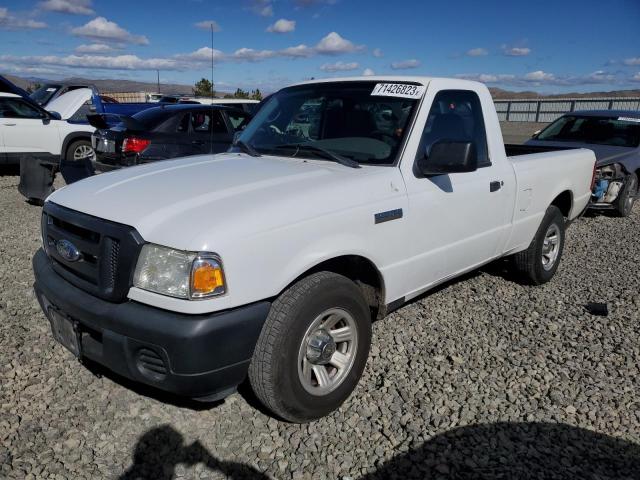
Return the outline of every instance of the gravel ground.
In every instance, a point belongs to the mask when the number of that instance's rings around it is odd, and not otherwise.
[[[39,208],[26,204],[16,190],[19,177],[5,173],[0,182],[0,478],[122,478],[126,479],[215,478],[328,478],[573,478],[588,479],[640,478],[640,281],[637,271],[640,260],[640,207],[627,220],[598,216],[581,219],[569,230],[562,264],[553,282],[541,287],[526,287],[513,282],[500,263],[473,273],[410,304],[374,325],[374,345],[363,377],[355,393],[336,414],[304,426],[279,422],[260,411],[246,388],[216,405],[197,405],[133,386],[112,376],[97,377],[54,341],[32,292],[31,256],[39,248]],[[608,302],[610,313],[606,318],[588,314],[585,303]]]

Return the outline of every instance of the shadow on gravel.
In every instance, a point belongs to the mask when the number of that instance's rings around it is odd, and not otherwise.
[[[119,477],[119,480],[134,480],[138,479],[169,480],[174,479],[177,465],[183,465],[187,467],[202,464],[211,471],[221,473],[231,480],[243,479],[252,480],[265,480],[269,478],[254,468],[240,463],[223,461],[216,458],[198,441],[185,445],[183,436],[171,426],[165,425],[151,430],[144,434],[138,441],[135,447],[133,465]]]
[[[361,477],[367,480],[382,479],[443,479],[447,478],[484,480],[495,479],[630,479],[640,479],[640,445],[591,431],[563,424],[537,423],[497,423],[461,427],[436,436],[418,448],[397,456],[382,465],[374,473]]]

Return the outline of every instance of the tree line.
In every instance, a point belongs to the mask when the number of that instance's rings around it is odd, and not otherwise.
[[[195,83],[193,90],[194,96],[201,96],[205,97],[212,96],[216,96],[215,86],[206,78],[203,78]],[[228,98],[251,99],[260,101],[263,97],[261,91],[257,88],[250,91],[246,91],[238,87],[234,94],[227,93],[222,98]]]

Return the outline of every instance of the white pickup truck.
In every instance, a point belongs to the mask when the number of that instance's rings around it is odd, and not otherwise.
[[[416,77],[362,77],[309,82],[287,87],[273,95],[239,137],[230,152],[155,163],[93,177],[56,191],[44,204],[42,219],[43,248],[34,255],[35,290],[57,340],[79,357],[91,359],[127,378],[202,401],[223,398],[247,378],[260,401],[277,416],[302,423],[332,412],[350,395],[362,374],[370,348],[371,322],[442,282],[501,257],[514,256],[513,264],[532,285],[550,281],[559,265],[565,239],[565,226],[585,209],[590,197],[595,159],[593,152],[581,149],[507,156],[492,98],[484,85],[463,80]]]

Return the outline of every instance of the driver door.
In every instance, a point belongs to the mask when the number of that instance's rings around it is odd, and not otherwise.
[[[0,128],[3,132],[4,144],[4,150],[9,161],[19,161],[19,158],[27,154],[40,158],[45,158],[60,154],[61,142],[56,120],[50,120],[44,117],[44,114],[20,98],[14,97],[0,97]]]

